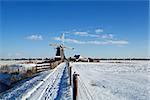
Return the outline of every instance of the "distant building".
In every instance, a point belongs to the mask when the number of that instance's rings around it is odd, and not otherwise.
[[[100,59],[98,58],[87,58],[80,55],[74,55],[74,57],[70,57],[69,60],[75,62],[100,62]]]
[[[100,59],[98,58],[88,58],[89,60],[89,62],[100,62]]]
[[[74,57],[76,60],[76,62],[88,62],[88,58],[83,57],[80,55],[75,55]]]

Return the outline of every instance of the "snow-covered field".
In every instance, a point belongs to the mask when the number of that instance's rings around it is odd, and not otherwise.
[[[73,73],[74,71],[80,75],[78,78],[79,78],[78,89],[79,89],[78,94],[78,100],[150,100],[150,68],[149,64],[150,64],[148,61],[125,61],[117,63],[110,61],[104,61],[100,63],[74,63],[70,64],[73,66]]]
[[[26,61],[24,60],[20,60],[18,61],[14,60],[10,60],[6,61],[0,60],[0,67],[6,65],[12,65],[22,63]]]
[[[19,61],[15,60],[10,60],[6,61],[0,60],[0,69],[2,66],[6,66],[7,64],[7,66],[16,65],[24,65],[22,66],[26,65],[28,65],[23,63],[30,61],[28,60],[17,60]],[[32,60],[34,61],[31,61],[35,63],[45,61],[43,60]],[[32,63],[31,65],[33,65]]]
[[[80,75],[78,78],[79,79],[78,84],[78,100],[150,100],[150,65],[149,67],[150,62],[146,61],[102,61],[99,63],[93,63],[79,62],[71,63],[72,68],[73,66],[73,71],[71,72],[75,72]],[[65,63],[62,63],[56,67],[54,70],[47,71],[40,73],[34,77],[24,80],[19,83],[11,89],[0,96],[0,99],[5,100],[19,99],[38,100],[71,100],[72,98],[72,92],[69,86],[68,85],[68,70]]]

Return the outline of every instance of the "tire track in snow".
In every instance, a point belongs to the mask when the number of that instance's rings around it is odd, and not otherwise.
[[[62,72],[65,66],[65,65],[66,64],[62,63],[56,67],[53,71],[54,72],[52,72],[45,78],[34,88],[29,92],[22,97],[22,100],[30,99],[28,100],[32,99],[30,100],[41,100],[44,96],[46,92],[47,89],[48,91],[49,86],[51,86],[52,85],[54,81],[52,83],[51,80],[53,80],[57,79],[57,75],[61,76],[61,74],[58,74]]]

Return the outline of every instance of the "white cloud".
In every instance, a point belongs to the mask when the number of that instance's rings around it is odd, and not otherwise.
[[[74,39],[68,38],[67,37],[64,41],[66,42],[80,44],[88,44],[101,45],[112,45],[110,44],[115,45],[124,45],[128,44],[128,41],[120,40],[114,40],[100,41],[95,41],[97,40],[91,41],[82,41]],[[61,41],[60,37],[54,37],[56,38],[52,38],[55,40]]]
[[[97,34],[95,33],[99,33],[103,32],[103,29],[96,29],[95,32],[91,33],[93,32],[88,33],[90,32],[82,31],[70,32],[72,34],[82,36],[96,38],[109,39],[113,39],[114,37],[114,35],[112,34]]]
[[[75,35],[87,35],[89,33],[87,32],[74,32]]]
[[[61,41],[61,38],[59,37],[55,37],[52,39],[59,41]]]
[[[26,39],[31,40],[43,40],[43,39],[42,35],[40,35],[34,34],[36,35],[31,35],[26,37]]]
[[[85,42],[84,41],[80,41],[75,39],[71,39],[67,38],[69,39],[65,39],[65,42],[70,42],[78,44],[85,44]]]
[[[130,42],[123,40],[114,40],[116,41],[113,40],[108,42],[112,44],[123,45],[128,44]]]
[[[87,41],[88,44],[92,44],[99,45],[104,45],[108,44],[108,42],[102,41]]]
[[[121,40],[118,40],[114,41],[87,41],[88,44],[92,44],[101,45],[111,45],[109,44],[116,45],[124,45],[128,44],[128,41]]]
[[[74,39],[66,38],[65,37],[64,42],[69,42],[79,44],[85,44],[85,42]],[[59,41],[61,41],[61,38],[59,37],[55,37],[52,39]]]
[[[78,31],[74,32],[69,32],[75,35],[83,36],[88,37],[94,37],[92,38],[96,37],[95,38],[101,37],[99,35],[95,34],[91,34],[85,31]]]
[[[101,35],[93,34],[87,34],[86,36],[95,38],[99,38],[100,36]]]
[[[99,33],[103,32],[103,29],[99,29],[101,28],[97,29],[96,28],[95,33]]]
[[[94,40],[90,40],[84,41],[84,37],[83,40],[83,41],[71,38],[66,38],[65,37],[64,42],[67,42],[79,44],[86,44],[101,45],[124,45],[128,44],[128,41],[122,40],[117,39],[116,35],[108,33],[106,34],[107,33],[102,33],[103,31],[103,29],[97,28],[99,29],[95,29],[95,32],[89,31],[75,31],[77,30],[70,32],[66,32],[73,35],[78,35],[80,38],[80,36],[87,37],[91,37],[89,38]],[[59,41],[61,41],[63,40],[59,37],[56,37],[52,39]],[[100,33],[102,34],[97,34]]]
[[[97,37],[99,35],[92,33],[94,34],[90,34],[91,32],[90,33],[87,31],[75,31],[73,32],[66,32],[68,33],[75,34],[73,35],[86,36],[93,37]]]
[[[101,38],[106,39],[113,39],[114,37],[114,35],[112,34],[105,34],[101,36]]]

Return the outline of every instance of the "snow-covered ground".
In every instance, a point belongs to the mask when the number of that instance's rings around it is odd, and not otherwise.
[[[34,89],[35,91],[31,90],[31,91],[26,94],[22,97],[23,100],[27,98],[27,99],[32,100],[62,100],[66,99],[64,100],[69,100],[71,99],[71,95],[69,90],[70,90],[68,86],[68,75],[67,68],[65,63],[63,63],[59,65],[58,64],[57,68],[55,68],[53,72],[48,75],[45,79],[43,79],[41,83],[38,84],[40,84],[39,87],[36,87],[36,91],[34,87]]]
[[[22,65],[24,66],[29,65],[24,63],[29,62],[29,60],[7,60],[9,61],[0,60],[0,68],[7,65],[7,66],[16,65]],[[32,65],[36,64],[36,63],[44,61],[45,60],[35,60],[31,61],[35,64],[30,64]]]
[[[36,77],[29,78],[20,82],[13,87],[13,88],[2,94],[0,94],[0,100],[16,100],[14,99],[21,100],[27,100],[25,99],[32,100],[65,100],[71,100],[71,95],[70,90],[68,86],[68,70],[65,63],[62,63],[55,68],[55,69],[48,71],[42,72],[35,76]]]
[[[79,89],[78,94],[78,100],[150,100],[150,74],[149,70],[150,68],[149,64],[150,64],[148,61],[125,61],[117,63],[110,61],[104,61],[100,63],[74,63],[70,64],[73,66],[73,73],[74,71],[79,74],[79,78],[78,89]]]
[[[15,86],[9,90],[0,95],[0,99],[4,100],[21,99],[22,95],[26,93],[36,86],[39,82],[41,82],[42,79],[46,77],[50,72],[51,74],[51,71],[44,71],[46,72],[42,72],[31,78],[29,78],[19,82],[18,84],[15,84]]]
[[[9,65],[7,66],[17,64],[25,62],[25,60],[20,60],[18,61],[14,60],[10,60],[6,61],[0,60],[0,68],[2,66]]]
[[[146,61],[103,61],[99,63],[86,63],[79,62],[71,63],[71,66],[73,66],[73,71],[71,72],[75,72],[79,74],[78,93],[78,100],[150,100],[150,65],[149,67],[150,62]],[[72,92],[69,86],[68,85],[68,70],[65,63],[61,63],[61,64],[57,66],[58,67],[54,69],[49,71],[42,72],[35,76],[31,78],[22,81],[13,87],[13,88],[6,92],[1,95],[0,94],[0,99],[5,100],[23,99],[34,100],[72,100]]]

